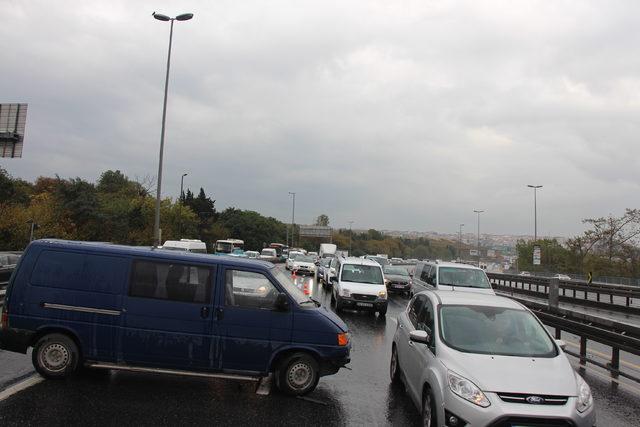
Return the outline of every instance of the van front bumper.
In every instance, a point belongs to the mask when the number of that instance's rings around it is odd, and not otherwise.
[[[320,376],[325,376],[334,374],[338,372],[340,368],[346,366],[350,361],[350,356],[344,356],[344,357],[326,360],[322,363],[320,372]]]
[[[25,354],[32,341],[35,332],[26,330],[8,328],[0,330],[0,349],[8,351],[17,352]]]

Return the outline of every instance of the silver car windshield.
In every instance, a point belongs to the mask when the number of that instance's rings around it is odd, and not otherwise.
[[[273,267],[271,271],[280,284],[284,287],[287,292],[297,303],[303,307],[312,306],[310,307],[315,307],[315,306],[310,298],[304,294],[304,292],[299,289],[291,279],[289,275],[283,273],[279,268]]]
[[[491,289],[491,286],[483,270],[466,268],[446,267],[440,267],[438,274],[439,275],[438,282],[439,285],[445,285],[463,287],[482,288]]]
[[[500,307],[448,305],[440,307],[440,336],[446,345],[457,350],[470,353],[528,357],[555,357],[557,354],[555,345],[544,329],[531,313],[527,311]]]

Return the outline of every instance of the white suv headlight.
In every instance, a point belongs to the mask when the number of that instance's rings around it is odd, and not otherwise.
[[[576,374],[577,381],[578,393],[576,405],[576,409],[581,413],[591,407],[593,403],[593,399],[590,388],[589,386],[579,374]]]
[[[466,400],[477,405],[485,408],[490,406],[490,402],[481,390],[473,383],[465,378],[458,375],[448,370],[448,383],[452,392]]]

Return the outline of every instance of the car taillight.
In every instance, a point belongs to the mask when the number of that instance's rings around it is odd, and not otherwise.
[[[340,333],[337,335],[338,341],[338,345],[341,346],[347,346],[349,343],[349,334],[347,333]]]

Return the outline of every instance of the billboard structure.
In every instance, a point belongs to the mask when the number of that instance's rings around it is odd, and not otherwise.
[[[306,237],[331,238],[332,236],[332,228],[328,226],[308,225],[299,225],[299,237]]]
[[[0,157],[9,158],[18,158],[22,157],[27,110],[27,104],[15,103],[9,104],[0,104]]]
[[[541,247],[537,245],[535,245],[533,249],[533,265],[541,265]]]

